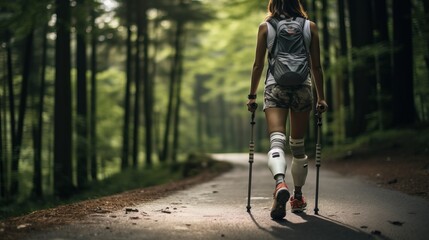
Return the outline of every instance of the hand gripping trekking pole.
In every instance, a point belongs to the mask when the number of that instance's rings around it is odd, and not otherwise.
[[[321,143],[320,145],[321,137],[322,118],[321,115],[322,113],[318,110],[316,114],[317,122],[317,134],[316,153],[315,157],[316,167],[316,185],[315,204],[314,212],[317,216],[319,211],[318,204],[319,184],[319,171],[321,164]],[[324,106],[320,106],[321,108]]]
[[[249,149],[249,171],[248,190],[247,207],[247,212],[250,212],[251,207],[250,205],[251,191],[252,171],[252,166],[254,158],[254,135],[253,137],[255,121],[254,119],[255,117],[255,109],[256,111],[258,105],[255,103],[254,102],[251,106],[252,109],[254,110],[251,115],[251,122],[250,120],[251,128],[250,136]]]

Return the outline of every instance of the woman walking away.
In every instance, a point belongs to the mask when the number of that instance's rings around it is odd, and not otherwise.
[[[286,217],[286,203],[290,200],[292,213],[305,211],[307,204],[301,190],[306,180],[308,169],[308,158],[305,152],[304,141],[313,104],[312,85],[313,80],[317,94],[316,111],[324,112],[328,107],[324,97],[323,82],[323,73],[320,61],[320,52],[318,31],[315,23],[310,21],[299,0],[270,0],[268,4],[268,15],[263,23],[259,25],[255,58],[252,71],[250,91],[247,104],[249,111],[254,112],[257,90],[264,66],[265,56],[268,51],[268,71],[266,75],[264,93],[264,109],[270,140],[270,149],[268,153],[268,166],[275,180],[274,202],[271,211],[271,217],[276,220]],[[294,186],[294,191],[292,197],[285,182],[286,164],[285,154],[286,136],[286,120],[290,115],[289,145],[292,156],[291,172]]]

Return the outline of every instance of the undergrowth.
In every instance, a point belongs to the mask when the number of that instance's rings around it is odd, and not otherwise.
[[[408,154],[421,155],[429,153],[429,128],[422,129],[399,129],[373,132],[357,137],[355,140],[348,144],[344,144],[333,147],[326,147],[323,151],[324,159],[331,159],[335,160],[347,158],[357,155],[368,154],[375,154],[387,151],[402,151]]]

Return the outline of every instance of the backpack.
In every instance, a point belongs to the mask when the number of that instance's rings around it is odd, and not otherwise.
[[[282,86],[290,86],[302,84],[307,79],[310,72],[309,60],[309,56],[304,39],[304,26],[306,19],[299,17],[293,17],[295,18],[282,19],[272,18],[267,21],[273,26],[276,31],[276,36],[271,50],[269,53],[269,70],[277,83]]]

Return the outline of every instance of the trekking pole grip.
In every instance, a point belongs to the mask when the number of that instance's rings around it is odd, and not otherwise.
[[[253,128],[253,125],[255,125],[255,119],[254,121],[255,117],[255,112],[258,106],[258,104],[256,103],[252,103],[251,105],[250,103],[250,108],[253,110],[251,116],[251,121],[250,123]]]

